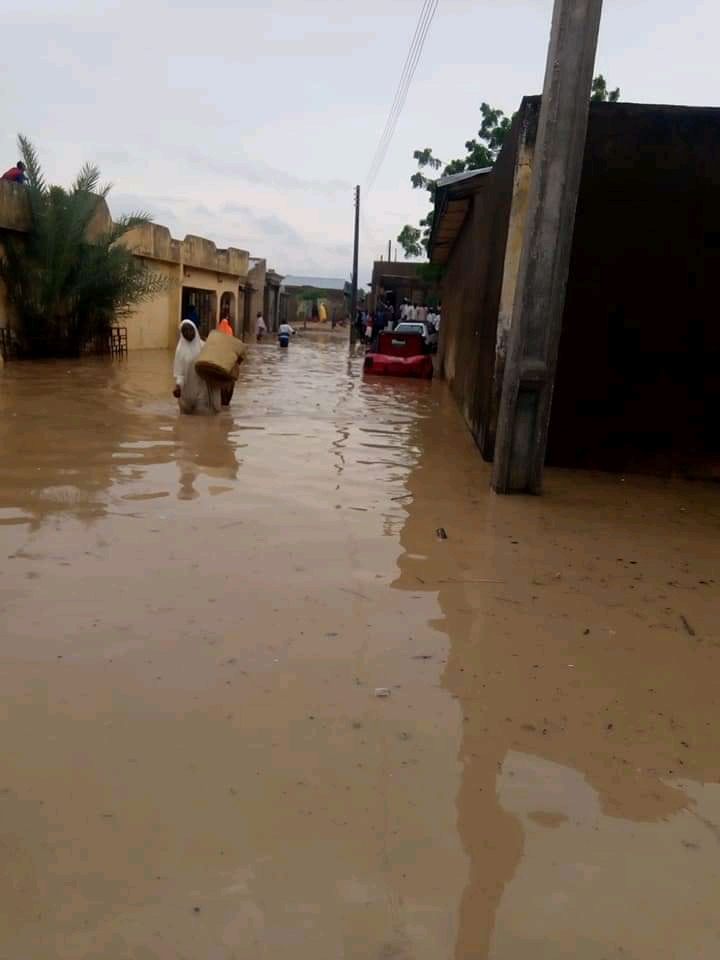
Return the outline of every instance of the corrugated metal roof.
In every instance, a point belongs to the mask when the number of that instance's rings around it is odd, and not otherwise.
[[[465,171],[442,178],[437,181],[436,187],[440,188],[471,179],[474,177],[488,174],[492,171],[492,167],[481,168]]]
[[[485,177],[492,171],[492,167],[463,172],[438,181],[430,245],[430,259],[432,263],[443,264],[447,261],[470,208],[472,193],[484,186]],[[477,185],[471,182],[477,180]]]
[[[288,276],[284,278],[283,285],[285,288],[290,287],[310,287],[315,289],[344,291],[347,281],[342,279],[292,276]]]

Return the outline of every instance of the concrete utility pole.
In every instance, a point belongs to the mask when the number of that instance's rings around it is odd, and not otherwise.
[[[522,492],[539,493],[541,488],[576,209],[583,161],[590,97],[602,5],[602,0],[555,0],[551,33],[533,163],[528,213],[515,295],[500,407],[491,487],[498,493]]]
[[[356,334],[355,323],[358,301],[358,266],[359,244],[359,225],[360,203],[360,185],[355,187],[355,208],[353,261],[351,295],[349,333],[349,343],[352,348],[356,341]]]

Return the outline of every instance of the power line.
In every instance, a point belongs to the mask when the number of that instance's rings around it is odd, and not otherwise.
[[[372,184],[377,176],[385,157],[396,128],[398,120],[405,103],[410,84],[413,78],[431,22],[438,4],[438,0],[424,0],[415,30],[391,107],[373,159],[368,177],[368,187]]]
[[[386,155],[400,116],[405,104],[409,88],[414,76],[433,19],[440,0],[424,0],[396,91],[385,126],[379,140],[370,168],[366,182],[368,188],[372,186],[378,174]]]

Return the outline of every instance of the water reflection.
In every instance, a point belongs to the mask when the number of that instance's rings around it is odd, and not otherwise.
[[[0,372],[0,447],[4,464],[0,477],[0,508],[27,518],[34,530],[49,518],[65,513],[90,523],[104,516],[110,507],[109,489],[120,477],[137,475],[143,464],[169,463],[174,451],[162,433],[162,426],[169,423],[173,412],[166,392],[169,380],[165,353],[122,363],[93,359],[73,363],[63,362],[8,364]]]
[[[198,498],[200,494],[195,485],[199,475],[205,475],[214,480],[236,481],[238,474],[238,460],[236,454],[236,444],[233,440],[234,422],[228,411],[223,411],[218,417],[178,417],[173,429],[179,478],[178,498],[186,500]],[[226,485],[211,485],[210,492],[224,492]]]
[[[562,953],[555,935],[570,914],[548,914],[537,928],[523,927],[523,916],[547,894],[545,875],[551,850],[526,846],[527,821],[514,804],[504,802],[504,784],[514,776],[508,755],[531,754],[542,779],[543,761],[558,764],[588,786],[573,808],[573,831],[593,831],[596,812],[619,823],[653,824],[653,837],[664,833],[665,822],[686,823],[691,800],[677,777],[692,777],[698,793],[713,807],[705,784],[720,782],[720,731],[710,722],[719,707],[714,681],[720,666],[717,595],[720,572],[716,549],[720,496],[710,487],[551,471],[544,499],[495,498],[488,491],[489,467],[480,463],[470,440],[459,433],[441,404],[430,417],[417,419],[410,439],[424,452],[409,477],[397,590],[435,595],[443,617],[432,622],[451,642],[442,682],[457,700],[462,714],[462,783],[457,797],[458,827],[469,861],[469,878],[460,906],[456,960],[504,959],[531,950],[533,956],[553,958]],[[633,871],[658,916],[665,908],[662,873],[678,870],[675,855],[648,863],[639,849]],[[566,954],[600,958],[608,953],[586,952],[581,930],[592,925],[598,910],[589,897],[576,904],[575,946],[564,944]],[[552,828],[567,799],[561,804],[538,803],[527,814],[539,830]],[[624,848],[619,842],[603,864],[609,890],[626,869]],[[632,956],[655,957],[663,937],[658,937]],[[692,858],[683,863],[688,890],[696,879]],[[677,831],[668,829],[663,852],[677,840]],[[720,895],[720,882],[715,875],[709,900]],[[436,537],[439,526],[448,530],[448,540]],[[512,936],[505,934],[510,911]]]
[[[559,956],[580,956],[585,960],[604,960],[608,957],[650,957],[668,960],[679,957],[709,957],[717,954],[720,932],[717,916],[718,877],[717,873],[720,814],[720,785],[677,780],[670,785],[687,796],[688,807],[660,820],[636,822],[606,815],[597,792],[580,773],[567,767],[527,754],[509,751],[498,777],[498,802],[522,824],[524,843],[523,857],[499,907],[490,955],[500,958],[519,956],[529,949],[536,960],[555,960]]]
[[[88,359],[76,363],[8,364],[0,375],[0,437],[4,467],[0,479],[0,522],[29,522],[34,530],[50,517],[64,513],[91,523],[107,514],[116,500],[139,502],[159,498],[168,493],[166,465],[176,463],[180,476],[178,497],[192,499],[199,495],[196,484],[199,475],[231,483],[237,480],[236,443],[233,439],[234,419],[225,411],[218,417],[180,417],[171,396],[170,356],[162,351],[134,354],[122,363]]]

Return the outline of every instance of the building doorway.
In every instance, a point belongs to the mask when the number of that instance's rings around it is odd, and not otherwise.
[[[220,302],[220,318],[226,317],[232,327],[234,333],[237,334],[236,300],[234,292],[224,292],[221,297]]]
[[[181,319],[189,319],[194,322],[203,338],[216,326],[217,314],[217,292],[184,286],[182,290],[182,300]]]

